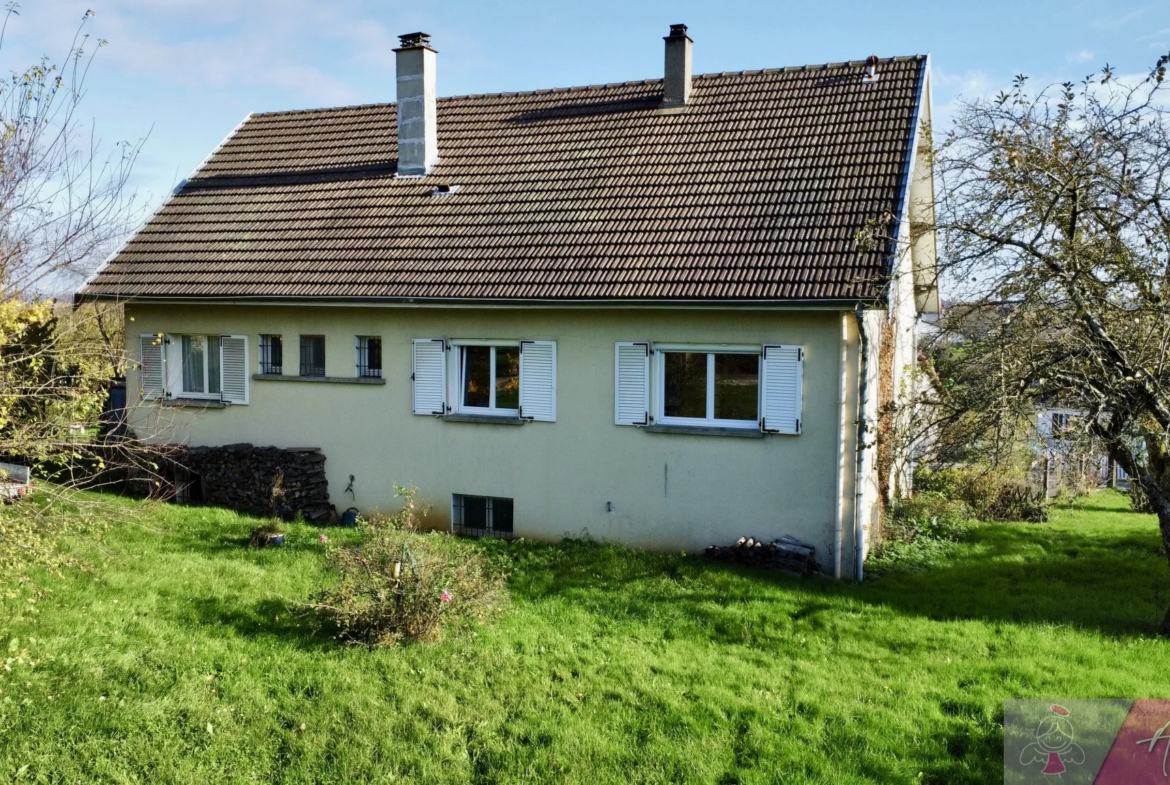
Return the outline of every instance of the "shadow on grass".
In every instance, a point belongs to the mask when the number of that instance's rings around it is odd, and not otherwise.
[[[794,606],[790,613],[768,614],[815,625],[830,623],[832,615],[847,612],[848,599],[927,619],[1066,625],[1116,636],[1152,635],[1167,603],[1167,564],[1159,549],[1156,530],[1098,528],[1089,531],[1025,524],[997,524],[980,527],[954,557],[921,572],[889,572],[859,585],[816,578],[798,578],[762,570],[707,563],[694,558],[629,551],[620,547],[577,542],[546,546],[527,544],[536,565],[526,567],[511,583],[514,597],[535,601],[562,596],[609,618],[648,619],[680,614],[720,640],[719,630],[743,630],[747,616],[759,617],[759,600],[774,601]],[[758,632],[748,629],[740,637],[759,640]]]
[[[305,651],[317,651],[336,648],[338,643],[329,630],[320,627],[316,618],[304,609],[290,606],[285,600],[267,599],[248,605],[242,602],[226,600],[218,597],[189,598],[184,609],[189,613],[196,624],[229,628],[235,635],[251,640],[267,638],[279,638],[283,645],[290,645]]]

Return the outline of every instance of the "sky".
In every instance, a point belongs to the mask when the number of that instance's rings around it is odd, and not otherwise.
[[[399,34],[425,30],[439,52],[437,70],[439,96],[571,86],[662,77],[663,41],[671,23],[686,23],[694,43],[694,73],[733,71],[924,53],[931,53],[936,124],[942,124],[957,99],[996,94],[1019,72],[1040,83],[1080,79],[1109,62],[1120,74],[1143,73],[1170,48],[1170,18],[1166,2],[1040,2],[1032,0],[961,2],[845,2],[841,0],[661,2],[599,0],[534,3],[511,0],[325,0],[25,0],[9,23],[0,54],[0,68],[22,70],[44,56],[61,63],[87,10],[95,12],[85,23],[88,49],[104,38],[90,72],[81,113],[105,144],[146,139],[131,182],[144,206],[155,207],[250,112],[394,101],[394,49]]]

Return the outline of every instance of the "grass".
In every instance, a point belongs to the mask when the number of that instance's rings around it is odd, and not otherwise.
[[[894,570],[861,586],[708,565],[680,555],[646,554],[584,543],[514,545],[513,606],[491,625],[449,636],[443,644],[380,650],[341,647],[291,610],[321,582],[319,529],[292,525],[285,547],[258,551],[243,547],[256,520],[219,510],[116,502],[145,512],[146,525],[116,524],[101,538],[72,543],[92,566],[0,587],[0,782],[81,782],[740,783],[985,783],[1001,781],[1003,699],[1015,697],[1170,697],[1170,647],[1150,635],[1167,602],[1167,569],[1152,518],[1127,513],[1123,496],[1103,492],[1081,507],[1058,510],[1050,524],[983,524],[942,564],[925,571]]]

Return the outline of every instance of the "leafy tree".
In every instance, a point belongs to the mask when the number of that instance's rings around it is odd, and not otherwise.
[[[934,151],[938,181],[937,226],[941,239],[942,269],[961,305],[952,309],[933,351],[938,375],[934,407],[943,430],[952,429],[949,445],[964,444],[998,460],[1016,450],[1039,409],[1061,405],[1084,413],[1072,423],[1081,437],[1101,445],[1126,471],[1157,517],[1164,547],[1170,555],[1170,261],[1170,130],[1164,86],[1168,54],[1143,78],[1119,78],[1109,67],[1077,84],[1065,83],[1031,93],[1023,76],[995,99],[970,101],[960,108],[953,129]],[[1159,629],[1170,636],[1170,612]]]

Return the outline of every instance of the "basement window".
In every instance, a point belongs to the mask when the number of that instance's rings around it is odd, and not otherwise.
[[[453,500],[452,531],[456,534],[474,537],[485,537],[511,540],[513,535],[513,499],[455,494]]]

